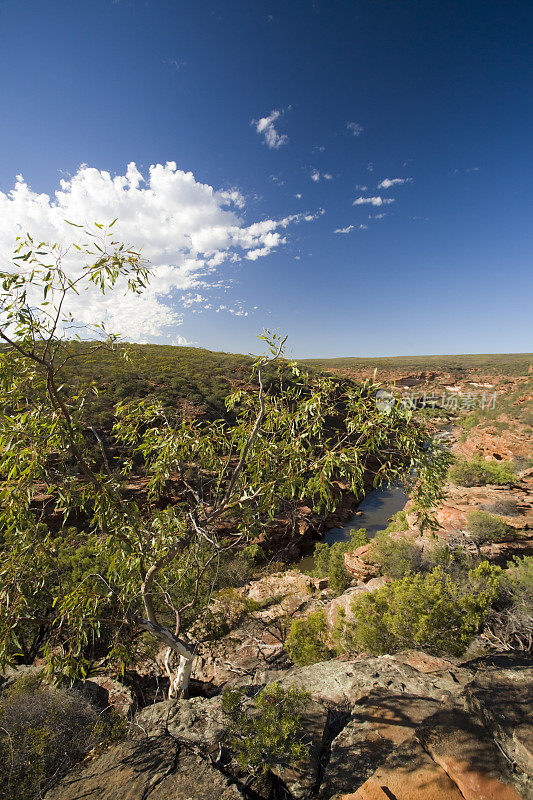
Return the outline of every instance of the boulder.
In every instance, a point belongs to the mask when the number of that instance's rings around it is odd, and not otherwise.
[[[331,755],[325,771],[319,795],[320,800],[327,800],[336,792],[349,792],[363,784],[386,760],[390,753],[406,741],[414,737],[416,728],[426,719],[442,709],[442,702],[418,696],[390,694],[382,689],[371,693],[359,703],[352,707],[350,720],[333,741],[331,745]]]
[[[508,761],[484,728],[469,714],[455,708],[453,711],[444,711],[436,715],[424,726],[418,730],[417,736],[434,761],[442,767],[457,786],[465,800],[525,800],[532,796],[526,787],[521,786],[519,791],[514,785],[515,777]]]
[[[221,707],[221,696],[206,699],[200,697],[176,700],[168,700],[156,703],[141,710],[135,717],[135,724],[147,735],[152,737],[168,734],[180,742],[203,745],[210,749],[217,749],[224,730],[224,720]]]
[[[372,550],[370,544],[366,544],[351,552],[345,553],[344,558],[346,569],[350,576],[359,581],[365,582],[379,575],[379,567],[372,560]]]
[[[416,740],[411,739],[392,753],[370,778],[366,781],[354,792],[333,795],[330,800],[464,800],[459,790],[444,770],[432,760]]]
[[[227,778],[206,759],[167,736],[158,736],[122,743],[108,750],[100,756],[73,771],[45,795],[45,800],[123,800],[138,800],[148,797],[152,800],[203,800],[207,797],[223,800],[242,800],[245,796],[236,785]]]
[[[131,690],[129,687],[110,677],[105,675],[94,676],[79,685],[84,694],[88,695],[91,700],[101,707],[111,707],[115,712],[121,716],[128,717],[133,713],[135,706],[135,699]]]
[[[470,682],[473,676],[470,670],[458,667],[428,673],[422,672],[392,656],[382,656],[376,657],[362,656],[354,660],[347,661],[333,660],[302,667],[296,667],[279,673],[271,672],[265,674],[266,681],[277,680],[283,687],[294,686],[309,691],[313,699],[326,705],[349,709],[372,691],[378,689],[385,689],[393,695],[409,694],[443,701],[458,696],[466,684]]]

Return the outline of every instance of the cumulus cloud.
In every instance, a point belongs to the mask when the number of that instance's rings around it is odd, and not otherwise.
[[[346,125],[347,129],[355,136],[360,136],[363,132],[363,128],[359,123],[353,122],[347,122]]]
[[[386,178],[378,184],[378,188],[387,189],[396,186],[404,185],[404,184],[412,182],[412,178],[396,178],[390,179]]]
[[[343,228],[339,228],[334,230],[334,234],[347,234],[355,230],[364,230],[368,229],[368,226],[364,224],[357,225],[350,225]]]
[[[381,196],[365,197],[360,196],[353,203],[353,205],[361,205],[368,204],[379,207],[379,206],[386,205],[393,203],[395,199],[389,198],[382,198]]]
[[[142,250],[153,271],[149,287],[141,296],[124,295],[120,286],[111,294],[103,296],[95,288],[72,300],[69,309],[79,323],[105,322],[107,328],[134,340],[159,339],[176,340],[175,328],[183,322],[178,299],[185,294],[183,308],[200,302],[198,289],[212,287],[220,277],[218,270],[223,263],[262,258],[286,242],[286,230],[291,223],[316,219],[314,214],[295,214],[278,220],[264,219],[246,225],[239,213],[246,201],[236,189],[219,190],[196,180],[193,174],[178,169],[175,162],[151,166],[146,180],[133,162],[129,164],[125,175],[112,176],[107,172],[83,165],[71,179],[60,181],[60,187],[53,196],[34,192],[21,176],[17,176],[15,187],[6,194],[0,192],[0,257],[7,264],[14,249],[15,237],[28,231],[39,240],[69,244],[79,238],[80,231],[67,224],[66,219],[85,226],[95,221],[106,223],[118,218],[114,231],[117,239]],[[64,257],[63,268],[73,277],[80,274],[82,263],[72,247]]]
[[[284,134],[279,134],[276,129],[274,123],[280,118],[282,111],[275,109],[269,115],[258,120],[252,120],[251,125],[255,127],[256,132],[264,137],[264,141],[270,149],[278,149],[289,141],[288,136]]]

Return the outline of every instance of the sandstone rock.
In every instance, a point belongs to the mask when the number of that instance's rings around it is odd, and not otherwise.
[[[135,717],[135,723],[147,736],[160,736],[166,733],[181,742],[206,745],[210,749],[217,748],[224,729],[224,721],[221,706],[221,696],[208,699],[199,697],[179,700],[168,700],[156,703],[141,710]]]
[[[349,661],[332,660],[303,667],[297,667],[278,673],[267,673],[267,680],[276,680],[285,688],[292,685],[309,691],[314,699],[326,705],[349,709],[374,689],[385,689],[395,695],[407,694],[440,700],[457,697],[465,685],[471,681],[473,676],[470,670],[460,667],[429,673],[421,672],[391,656],[363,657]]]
[[[430,723],[418,731],[418,737],[435,762],[441,766],[456,784],[465,800],[524,800],[528,795],[512,786],[513,778],[509,763],[483,728],[474,721],[471,716],[456,709],[442,712],[431,719]]]
[[[130,688],[110,677],[105,675],[92,677],[81,684],[82,691],[89,696],[91,700],[101,707],[110,707],[121,716],[127,717],[131,715],[135,707],[135,699]]]
[[[379,568],[376,564],[372,562],[372,554],[371,545],[367,544],[362,546],[351,552],[345,553],[344,558],[346,570],[356,580],[364,582],[379,575]]]
[[[378,576],[349,589],[341,595],[335,598],[328,603],[325,608],[326,623],[329,631],[333,629],[337,621],[339,610],[344,612],[346,621],[349,622],[351,618],[351,605],[354,598],[359,595],[366,592],[375,590],[386,584],[390,580],[385,576]]]
[[[327,800],[336,792],[349,792],[363,784],[387,758],[391,752],[405,741],[413,738],[416,728],[423,720],[441,710],[442,704],[438,701],[418,696],[404,695],[396,696],[382,690],[372,692],[352,708],[350,721],[332,742],[330,759],[325,772],[319,795],[320,800]]]
[[[115,800],[140,800],[148,797],[152,800],[203,800],[207,797],[219,800],[243,800],[244,796],[236,785],[232,783],[205,759],[177,743],[169,736],[146,738],[132,742],[123,743],[107,750],[104,754],[69,774],[55,787],[44,796],[46,800]]]
[[[500,656],[503,668],[490,668],[477,672],[475,680],[464,690],[469,708],[478,715],[506,754],[527,775],[533,780],[533,664],[522,666]],[[506,663],[512,665],[511,669],[505,667]]]
[[[378,768],[374,774],[353,793],[337,794],[332,796],[332,800],[464,800],[463,796],[444,770],[431,759],[418,742],[410,740],[390,755],[383,765]]]

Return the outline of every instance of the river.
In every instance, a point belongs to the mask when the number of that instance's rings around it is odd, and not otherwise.
[[[404,508],[409,498],[400,486],[392,486],[388,488],[377,488],[367,494],[359,505],[356,513],[342,526],[328,530],[320,541],[330,545],[336,542],[348,540],[351,532],[358,529],[365,528],[368,536],[372,538],[380,531],[386,528],[391,516]],[[297,568],[304,572],[310,572],[314,566],[314,560],[311,554],[298,561]]]

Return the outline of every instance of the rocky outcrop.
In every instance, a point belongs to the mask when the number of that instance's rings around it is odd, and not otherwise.
[[[219,800],[242,800],[245,796],[235,783],[222,774],[211,762],[192,750],[178,743],[169,736],[157,736],[117,745],[68,776],[56,787],[46,794],[45,800],[118,800],[204,800],[208,797]]]
[[[208,797],[234,800],[238,798],[302,800],[533,800],[533,662],[510,655],[463,664],[408,650],[394,656],[362,657],[349,661],[336,660],[288,670],[257,672],[252,679],[240,679],[250,694],[271,681],[308,690],[312,698],[304,710],[301,736],[309,745],[309,756],[297,770],[281,762],[273,766],[268,778],[245,787],[245,775],[236,769],[224,744],[224,722],[220,697],[159,702],[140,711],[133,722],[138,738],[112,748],[81,766],[46,795],[46,800],[131,800],[143,797],[158,800],[192,800]]]

